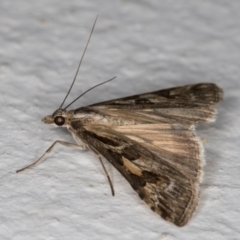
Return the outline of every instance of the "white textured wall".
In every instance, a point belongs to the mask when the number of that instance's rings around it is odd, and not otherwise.
[[[13,0],[0,2],[0,124],[0,239],[48,240],[57,239],[119,239],[210,240],[240,239],[240,211],[239,205],[240,191],[240,171],[239,156],[240,130],[239,123],[240,67],[240,4],[239,0],[216,0],[212,1],[182,0],[146,1],[78,0],[70,1],[44,0],[40,1]],[[16,175],[16,170],[34,161],[57,139],[72,141],[71,137],[66,131],[52,128],[41,123],[40,118],[51,113],[60,105],[73,77],[94,20],[98,13],[99,19],[76,84],[68,101],[95,84],[117,75],[117,79],[113,82],[95,89],[76,103],[74,108],[100,101],[163,88],[199,82],[214,82],[220,85],[225,91],[224,101],[219,108],[218,120],[209,126],[200,127],[199,134],[208,140],[205,145],[206,155],[205,177],[201,187],[201,197],[199,205],[192,219],[186,227],[178,228],[162,219],[148,209],[131,188],[124,178],[106,161],[106,165],[115,186],[116,196],[111,196],[108,183],[97,158],[90,151],[81,152],[59,146],[45,161],[33,169]]]

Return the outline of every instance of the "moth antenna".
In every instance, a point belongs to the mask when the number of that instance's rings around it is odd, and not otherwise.
[[[74,103],[76,101],[81,97],[91,90],[97,87],[113,80],[117,77],[116,76],[108,80],[98,84],[94,86],[87,90],[75,99],[69,104],[64,108],[64,110]]]
[[[59,108],[60,109],[61,109],[67,98],[76,80],[80,67],[86,51],[90,41],[92,35],[94,30],[94,28],[96,24],[98,18],[98,14],[94,22],[91,32],[86,45],[83,53],[78,66],[75,76],[71,85],[62,103]]]

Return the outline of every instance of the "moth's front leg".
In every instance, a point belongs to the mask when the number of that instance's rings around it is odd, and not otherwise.
[[[81,150],[85,150],[86,148],[86,146],[84,145],[80,145],[76,144],[63,141],[58,140],[54,142],[46,151],[38,160],[31,164],[23,168],[16,171],[17,173],[25,170],[34,166],[40,162],[47,154],[51,152],[55,145],[58,143],[65,146],[73,148],[77,148]]]

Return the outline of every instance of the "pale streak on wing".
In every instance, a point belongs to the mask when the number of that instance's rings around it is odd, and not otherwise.
[[[113,108],[105,109],[101,109],[100,111],[107,115],[116,117],[120,117],[127,120],[131,119],[137,122],[149,124],[160,123],[172,123],[191,124],[195,124],[199,122],[211,122],[215,121],[216,110],[209,106],[204,107],[206,108],[197,108],[199,107],[191,108],[172,108],[168,109],[164,108],[150,109],[143,109],[139,110],[131,109],[111,109]]]
[[[144,124],[140,125],[122,126],[114,127],[114,130],[124,135],[138,143],[149,150],[155,154],[161,159],[163,159],[168,162],[173,166],[191,179],[195,182],[199,182],[201,179],[202,173],[201,169],[204,162],[204,158],[202,142],[195,134],[194,129],[187,126],[183,126],[167,124]],[[143,161],[136,161],[136,160],[132,162],[138,165],[143,164],[142,168],[144,166],[149,169],[150,165]]]

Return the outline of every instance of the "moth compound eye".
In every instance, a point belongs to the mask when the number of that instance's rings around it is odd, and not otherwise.
[[[66,119],[62,116],[58,116],[54,118],[54,121],[56,125],[61,126],[64,124],[65,120]]]

